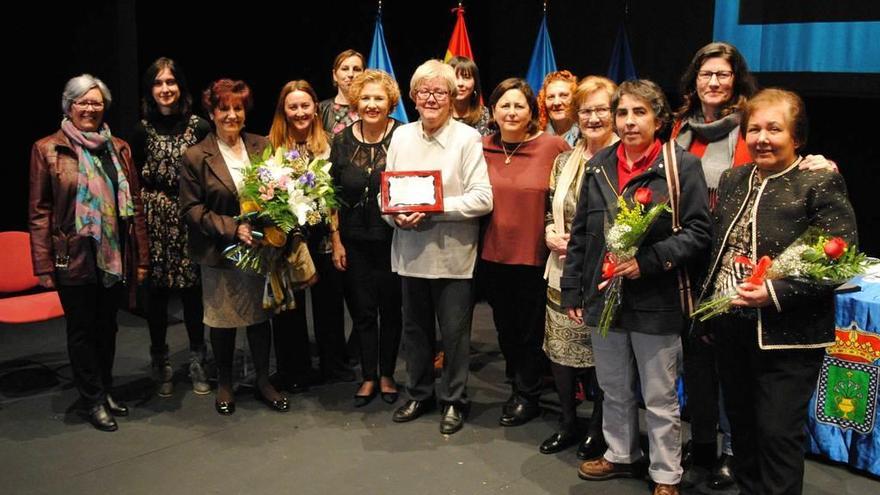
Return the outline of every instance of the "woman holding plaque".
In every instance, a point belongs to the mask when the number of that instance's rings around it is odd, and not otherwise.
[[[455,69],[439,60],[429,60],[417,68],[411,80],[409,94],[420,116],[417,122],[401,126],[392,136],[385,170],[392,172],[420,170],[441,172],[444,212],[429,214],[418,211],[386,215],[385,220],[394,227],[391,251],[391,270],[401,275],[403,316],[403,352],[408,374],[405,390],[409,400],[394,413],[393,420],[400,423],[415,420],[440,401],[443,407],[440,429],[446,435],[461,430],[468,407],[467,386],[472,310],[472,281],[479,231],[478,218],[492,211],[492,194],[479,134],[475,129],[452,119],[451,98],[456,86]],[[434,387],[435,322],[439,323],[442,346],[445,353],[443,372],[438,386]]]
[[[378,199],[381,173],[385,170],[388,149],[392,136],[400,123],[390,117],[400,98],[398,86],[391,76],[383,71],[368,69],[354,79],[350,88],[351,101],[357,108],[359,119],[335,138],[330,157],[332,164],[330,172],[340,198],[340,207],[334,213],[337,229],[331,231],[333,265],[343,274],[346,300],[352,320],[352,332],[358,335],[362,375],[362,382],[354,397],[354,407],[364,407],[380,392],[383,400],[391,405],[398,399],[398,390],[394,378],[402,325],[400,279],[391,269],[390,257],[393,229],[382,220]]]
[[[551,170],[555,157],[570,148],[561,138],[544,133],[539,129],[537,100],[527,82],[520,78],[510,78],[501,82],[492,92],[489,102],[499,132],[483,138],[483,148],[493,192],[494,208],[483,237],[481,257],[481,274],[486,297],[492,309],[500,347],[513,378],[511,395],[504,406],[499,422],[503,426],[518,426],[530,421],[540,413],[538,402],[545,359],[543,350],[546,283],[543,277],[548,251],[544,238],[544,218]]]

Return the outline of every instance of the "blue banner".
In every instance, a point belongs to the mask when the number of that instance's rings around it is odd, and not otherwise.
[[[386,72],[396,80],[395,75],[385,40],[383,26],[381,20],[381,12],[377,16],[372,46],[367,64],[367,68],[378,69]],[[403,97],[391,115],[395,119],[405,124],[409,122],[403,104]],[[402,89],[400,93],[405,93]]]
[[[531,56],[530,65],[526,77],[527,81],[537,95],[542,86],[544,77],[549,73],[557,71],[557,67],[552,45],[547,27],[547,18],[545,13],[542,20],[534,48]]]

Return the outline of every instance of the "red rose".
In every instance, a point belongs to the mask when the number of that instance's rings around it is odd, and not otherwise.
[[[602,279],[610,279],[614,274],[617,265],[616,261],[616,257],[610,252],[606,252],[603,260],[602,267]]]
[[[639,203],[643,205],[647,205],[651,203],[652,199],[652,192],[649,188],[645,187],[637,188],[634,194],[634,200]]]
[[[825,242],[823,248],[826,255],[833,260],[836,260],[842,256],[845,252],[847,248],[847,244],[845,240],[840,237],[835,237]]]

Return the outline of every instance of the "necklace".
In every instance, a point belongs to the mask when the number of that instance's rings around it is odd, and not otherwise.
[[[503,141],[500,140],[502,150],[505,156],[505,165],[509,165],[512,159],[515,155],[519,148],[526,142],[525,140],[518,143],[512,152],[508,153],[507,148],[507,144]]]

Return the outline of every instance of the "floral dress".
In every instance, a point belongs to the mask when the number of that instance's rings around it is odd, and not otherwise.
[[[191,114],[182,133],[162,134],[147,120],[140,121],[145,131],[144,158],[141,173],[143,184],[142,196],[149,235],[150,269],[150,285],[154,288],[182,289],[198,285],[200,280],[198,265],[187,256],[187,227],[181,219],[179,205],[179,175],[181,160],[186,149],[204,137],[199,117]]]

